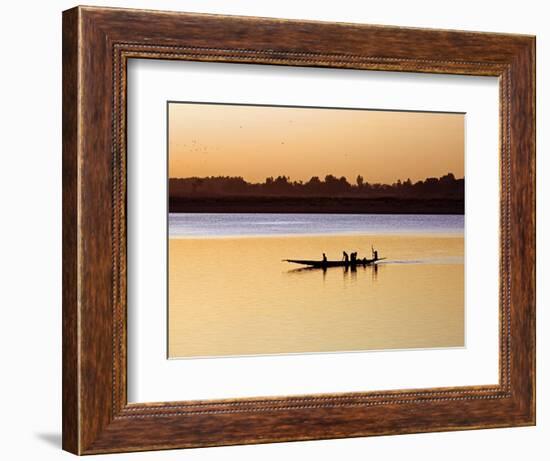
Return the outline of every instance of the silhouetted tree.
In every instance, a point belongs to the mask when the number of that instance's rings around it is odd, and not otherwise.
[[[456,179],[453,173],[449,173],[438,178],[432,177],[413,183],[409,177],[404,181],[397,179],[393,184],[367,183],[362,176],[358,174],[355,185],[350,184],[344,176],[338,178],[331,174],[326,175],[323,182],[318,176],[311,177],[307,182],[299,181],[292,181],[287,175],[280,175],[276,177],[267,177],[263,183],[249,183],[241,177],[234,177],[224,176],[212,177],[170,178],[169,183],[169,189],[170,197],[246,196],[330,197],[334,196],[351,197],[414,197],[427,198],[434,197],[464,199],[464,178]]]

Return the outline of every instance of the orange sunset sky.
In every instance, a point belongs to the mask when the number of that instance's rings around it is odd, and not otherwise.
[[[458,178],[464,177],[464,114],[381,111],[365,110],[242,106],[235,105],[184,103],[168,103],[169,127],[169,177],[241,176],[249,182],[263,182],[267,176],[289,175],[292,180],[309,180],[313,175],[323,178],[328,174],[346,177],[352,184],[359,173],[368,182],[391,183],[409,178],[414,182],[429,177],[439,177],[451,171]]]

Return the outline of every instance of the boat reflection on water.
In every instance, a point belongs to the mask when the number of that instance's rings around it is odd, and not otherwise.
[[[360,258],[357,252],[353,252],[350,254],[343,250],[343,258],[340,260],[329,260],[324,252],[322,260],[288,259],[284,259],[283,262],[307,266],[288,271],[290,273],[301,273],[313,271],[322,271],[323,275],[323,281],[325,281],[328,268],[335,270],[339,268],[343,271],[344,279],[351,277],[352,281],[357,280],[357,271],[362,269],[365,273],[366,269],[371,269],[372,280],[377,280],[378,264],[382,261],[388,259],[384,257],[379,257],[378,251],[371,244],[371,258],[364,257]]]
[[[321,273],[324,281],[326,278],[327,272],[341,272],[344,279],[349,279],[356,280],[358,272],[366,274],[370,272],[372,281],[376,281],[378,277],[378,273],[380,264],[361,265],[351,265],[336,267],[302,267],[286,271],[286,274],[293,275],[317,273]]]

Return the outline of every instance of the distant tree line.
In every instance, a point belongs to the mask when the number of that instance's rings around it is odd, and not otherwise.
[[[293,181],[287,176],[267,177],[264,183],[249,183],[241,177],[217,176],[208,177],[170,178],[169,183],[169,194],[171,198],[228,197],[355,197],[367,198],[388,197],[411,198],[441,198],[464,199],[464,178],[457,179],[451,172],[438,178],[430,177],[422,181],[413,182],[409,179],[403,180],[398,180],[392,184],[369,183],[359,174],[354,183],[350,183],[346,177],[338,177],[328,174],[324,179],[314,176],[308,181]]]

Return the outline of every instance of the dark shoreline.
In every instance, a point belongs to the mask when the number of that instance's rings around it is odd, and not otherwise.
[[[390,197],[368,198],[332,197],[309,198],[311,197],[213,197],[192,198],[170,197],[169,202],[169,213],[176,213],[320,213],[343,214],[464,214],[464,199],[436,198],[404,198]]]

